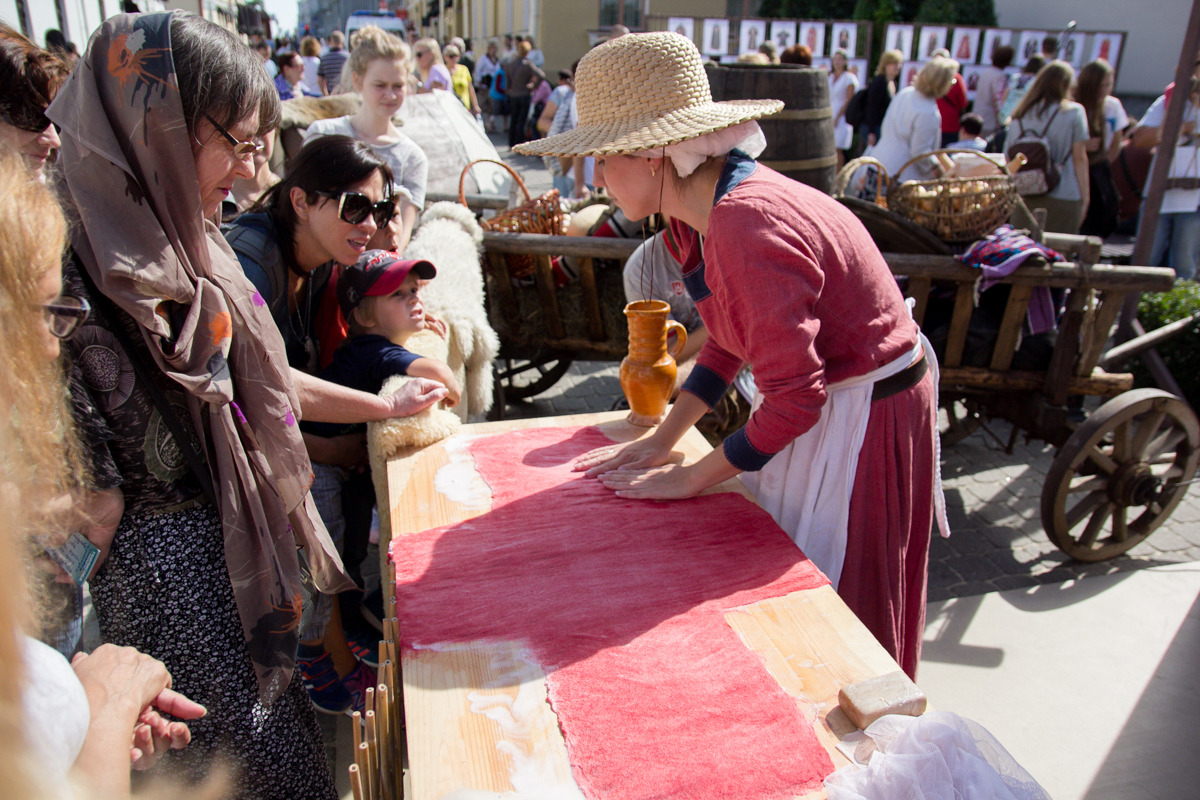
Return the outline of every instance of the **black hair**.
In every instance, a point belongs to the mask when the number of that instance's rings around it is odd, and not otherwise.
[[[278,69],[281,71],[285,66],[290,66],[295,59],[300,57],[299,53],[293,50],[289,50],[282,53],[278,53],[274,56],[274,60]]]
[[[1015,49],[1009,45],[1000,45],[993,50],[991,58],[992,64],[995,67],[1002,70],[1010,66],[1015,56]]]
[[[281,113],[279,96],[258,55],[225,29],[196,15],[177,12],[171,15],[170,32],[173,60],[186,123],[194,135],[198,123],[207,114],[227,129],[248,116],[250,109],[258,108],[259,115],[258,136],[278,127]]]
[[[395,178],[388,164],[366,144],[349,136],[330,135],[313,138],[305,144],[293,160],[286,177],[260,197],[249,212],[266,212],[271,218],[275,228],[279,233],[279,244],[286,264],[294,263],[294,237],[298,222],[291,200],[291,190],[298,187],[305,192],[306,202],[316,204],[321,193],[338,194],[368,179],[378,170],[382,178],[384,197],[392,196]]]
[[[45,33],[46,50],[56,53],[66,53],[68,42],[63,32],[58,29],[48,29]]]
[[[960,125],[962,130],[974,137],[979,137],[983,128],[983,119],[979,114],[971,113],[964,113],[960,119]]]

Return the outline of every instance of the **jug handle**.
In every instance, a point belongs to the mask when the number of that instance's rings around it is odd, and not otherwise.
[[[675,320],[666,320],[666,332],[668,336],[673,329],[677,337],[676,344],[673,350],[669,353],[673,358],[677,359],[679,354],[685,346],[687,341],[687,333],[686,329],[682,324]]]

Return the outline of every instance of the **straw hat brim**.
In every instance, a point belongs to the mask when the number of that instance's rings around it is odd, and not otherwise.
[[[638,152],[671,145],[776,113],[783,108],[784,102],[777,100],[734,100],[708,103],[683,108],[660,115],[654,114],[590,124],[582,124],[573,130],[550,137],[517,145],[514,150],[522,155],[537,156],[599,156]]]

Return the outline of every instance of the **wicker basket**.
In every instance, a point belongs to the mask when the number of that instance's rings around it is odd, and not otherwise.
[[[887,204],[884,192],[889,179],[887,171],[883,164],[873,157],[859,157],[848,162],[836,176],[832,195],[836,197],[849,196],[865,200],[871,200],[886,209]],[[862,180],[856,182],[856,186],[850,187],[851,181],[862,167],[873,167],[877,174],[875,184],[874,197],[864,196],[864,184],[871,170],[864,171]],[[853,190],[847,195],[847,188]]]
[[[967,177],[943,178],[921,181],[892,182],[888,190],[889,208],[936,234],[940,238],[949,242],[970,242],[989,234],[1007,221],[1018,198],[1011,176],[993,160],[978,153],[980,160],[994,167],[996,174]],[[955,150],[935,150],[912,159],[898,171],[901,175],[907,167],[920,160],[945,154],[960,155],[971,151]]]
[[[471,162],[465,166],[460,176],[459,199],[460,204],[467,206],[464,190],[466,176],[472,166],[484,162],[498,164],[508,171],[526,198],[522,205],[499,212],[493,217],[481,221],[481,226],[486,231],[514,233],[562,234],[564,218],[557,189],[551,189],[534,200],[520,175],[505,163],[490,159],[480,159]],[[532,274],[535,268],[534,256],[527,254],[508,254],[506,258],[509,274],[512,279],[524,278]]]

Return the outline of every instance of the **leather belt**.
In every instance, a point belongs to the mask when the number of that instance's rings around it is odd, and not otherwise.
[[[923,353],[921,358],[900,372],[874,383],[872,394],[872,402],[887,398],[915,386],[925,375],[928,371],[928,363]]]

